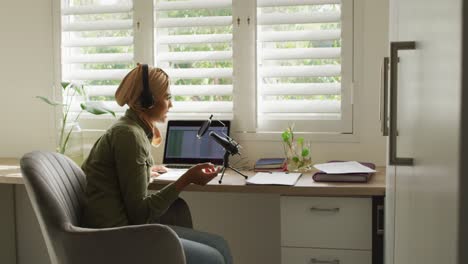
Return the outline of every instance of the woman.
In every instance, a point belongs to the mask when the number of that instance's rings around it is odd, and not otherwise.
[[[87,183],[86,192],[87,200],[84,212],[84,225],[88,227],[99,228],[151,223],[157,222],[177,198],[180,192],[190,183],[205,185],[217,175],[219,171],[210,163],[199,164],[191,168],[175,182],[168,185],[156,193],[148,195],[147,190],[150,177],[156,175],[158,171],[166,169],[161,166],[154,166],[151,151],[151,145],[157,146],[163,141],[155,122],[165,122],[167,113],[172,106],[168,75],[162,69],[139,65],[127,74],[116,91],[115,98],[120,107],[127,104],[129,108],[126,112],[94,145],[88,157],[82,167],[87,177]],[[169,226],[180,236],[188,263],[211,263],[230,264],[232,261],[227,244],[221,237],[177,226]]]

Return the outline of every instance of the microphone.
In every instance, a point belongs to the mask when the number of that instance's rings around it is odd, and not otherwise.
[[[200,127],[197,133],[197,138],[200,139],[204,136],[211,124],[212,119],[213,115],[211,115],[208,120],[204,121],[204,122]]]
[[[238,154],[239,152],[239,147],[238,149],[239,144],[230,138],[228,137],[226,138],[222,137],[214,132],[215,131],[212,131],[208,134],[219,144],[228,152],[232,155]]]

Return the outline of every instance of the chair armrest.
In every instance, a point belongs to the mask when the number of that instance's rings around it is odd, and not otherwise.
[[[86,263],[88,264],[97,263],[101,264],[106,263],[118,264],[123,263],[156,263],[185,264],[185,257],[180,240],[174,231],[167,226],[156,224],[150,224],[146,225],[139,225],[114,228],[96,229],[90,229],[71,226],[68,231],[63,233],[63,252],[55,252],[60,259],[60,253],[67,255],[67,259],[72,260],[73,263]]]

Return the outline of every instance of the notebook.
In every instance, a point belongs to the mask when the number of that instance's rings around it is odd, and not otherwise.
[[[254,171],[258,172],[265,171],[286,171],[287,169],[286,162],[285,158],[264,158],[257,160],[254,166]]]
[[[315,173],[312,177],[314,181],[319,182],[355,182],[364,183],[368,182],[370,178],[374,175],[374,172],[360,173],[344,173],[340,174],[334,173],[326,173],[322,171],[320,171]],[[376,168],[375,164],[367,162],[358,162],[362,165],[373,170]],[[341,161],[331,161],[328,163],[337,162],[343,162]]]
[[[211,131],[215,131],[217,134],[222,135],[224,134],[229,136],[230,128],[230,121],[221,121],[226,125],[224,126],[219,122],[212,122],[210,127],[203,137],[199,139],[197,133],[204,120],[172,120],[167,122],[167,128],[163,159],[163,164],[169,168],[189,168],[194,165],[199,163],[210,162],[216,165],[222,165],[225,151],[209,134]]]

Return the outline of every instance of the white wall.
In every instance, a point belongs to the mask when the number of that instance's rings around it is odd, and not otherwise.
[[[29,151],[36,149],[54,149],[54,113],[51,108],[33,97],[37,95],[52,96],[54,76],[52,5],[51,0],[7,1],[3,0],[0,7],[0,32],[2,36],[0,54],[0,79],[2,83],[0,90],[0,125],[0,157],[19,157]],[[358,64],[355,105],[357,138],[352,142],[312,142],[312,157],[315,162],[337,159],[346,159],[371,161],[381,165],[385,164],[385,138],[380,135],[379,110],[380,69],[383,56],[387,54],[388,0],[354,0],[362,3],[363,9],[356,14],[363,22],[356,26],[363,31],[359,52],[356,57]],[[221,234],[229,241],[237,263],[279,263],[279,198],[274,195],[247,195],[225,194],[187,193],[183,195],[188,201],[192,209],[196,227],[204,230]],[[277,141],[257,141],[239,140],[244,147],[243,152],[251,162],[260,157],[279,156],[283,152],[279,137]],[[161,160],[162,147],[155,150],[155,160]]]
[[[0,62],[0,157],[21,157],[24,153],[38,149],[54,150],[54,110],[40,101],[34,97],[38,95],[51,97],[53,95],[52,86],[54,78],[53,63],[52,4],[50,0],[11,1],[4,0],[0,1]],[[7,264],[12,263],[45,263],[49,262],[43,239],[39,232],[37,221],[24,192],[21,195],[22,199],[17,195],[18,206],[15,214],[22,219],[16,223],[16,231],[13,223],[7,224],[8,221],[15,219],[12,195],[11,191],[13,187],[4,185],[0,191],[4,199],[0,206],[2,227],[0,231],[0,262]],[[15,250],[15,233],[20,237],[18,246]],[[15,261],[17,249],[18,255],[17,262]]]
[[[36,99],[36,95],[52,96],[52,89],[54,74],[53,59],[52,2],[47,0],[8,1],[2,0],[0,7],[0,32],[1,36],[0,47],[0,128],[0,157],[19,157],[25,153],[37,149],[54,149],[54,131],[53,126],[54,116],[52,108]]]

